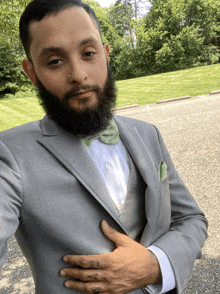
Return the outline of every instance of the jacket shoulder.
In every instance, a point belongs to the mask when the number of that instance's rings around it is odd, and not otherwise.
[[[114,119],[116,122],[116,123],[118,122],[126,126],[127,125],[128,127],[131,126],[135,127],[140,133],[144,132],[145,134],[147,133],[152,135],[156,135],[157,136],[159,131],[158,130],[155,126],[147,122],[140,120],[132,118],[116,115],[114,115]]]
[[[18,141],[19,139],[22,140],[25,138],[30,137],[36,136],[36,134],[42,134],[41,126],[40,125],[40,121],[38,120],[39,121],[34,121],[23,125],[17,126],[13,128],[6,130],[0,132],[0,141],[5,142],[10,142],[14,140]]]

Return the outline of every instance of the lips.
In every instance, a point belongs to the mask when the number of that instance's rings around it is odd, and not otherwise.
[[[82,89],[78,89],[80,90],[75,89],[71,91],[67,94],[66,94],[64,99],[68,101],[69,99],[73,99],[75,96],[76,100],[78,98],[86,98],[92,94],[96,89],[94,86],[94,88],[90,87],[88,88]]]
[[[86,91],[81,91],[77,92],[74,96],[77,96],[81,95],[86,94],[92,91],[93,90],[84,90]]]
[[[88,99],[89,97],[89,100],[92,96],[93,90],[89,89],[91,90],[82,90],[78,92],[74,93],[75,94],[67,99],[69,100],[79,100]]]

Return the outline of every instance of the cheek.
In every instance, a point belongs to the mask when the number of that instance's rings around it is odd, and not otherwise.
[[[39,76],[39,77],[45,88],[51,92],[52,93],[58,96],[62,97],[63,95],[63,91],[65,84],[64,75],[60,74],[53,74],[45,72]]]
[[[106,63],[103,65],[99,66],[99,68],[97,68],[97,69],[93,71],[93,75],[97,84],[102,87],[104,86],[107,76],[107,68]]]

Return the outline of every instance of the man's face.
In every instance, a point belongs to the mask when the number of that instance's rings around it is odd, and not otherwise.
[[[108,64],[109,52],[108,45],[102,45],[101,37],[98,30],[93,21],[84,9],[80,7],[72,7],[64,10],[55,15],[50,16],[43,19],[39,22],[32,22],[30,25],[30,31],[31,39],[30,52],[33,63],[33,67],[29,61],[23,61],[23,67],[34,85],[39,89],[39,95],[43,101],[43,106],[47,112],[47,107],[52,105],[52,98],[57,100],[56,106],[59,107],[59,101],[67,109],[70,115],[70,110],[79,115],[78,119],[89,112],[99,112],[99,118],[95,119],[100,121],[100,114],[107,115],[103,120],[110,119],[109,111],[115,102],[114,89],[114,85]],[[102,96],[106,91],[112,93],[114,97],[108,97],[109,102]],[[79,134],[84,135],[94,134],[95,131],[90,130],[87,134],[82,134],[86,132],[79,131]],[[98,127],[97,131],[104,129],[104,125]],[[47,96],[50,101],[45,107]],[[53,108],[52,112],[56,112],[57,108]],[[101,111],[108,109],[107,113]],[[93,120],[95,118],[87,115]],[[88,120],[87,125],[91,124]],[[78,121],[79,126],[81,121]]]

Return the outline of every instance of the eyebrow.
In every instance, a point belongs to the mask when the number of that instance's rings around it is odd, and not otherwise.
[[[53,46],[45,48],[43,48],[40,53],[39,58],[41,58],[47,55],[52,52],[56,53],[59,52],[65,51],[66,50],[61,47]],[[95,38],[91,37],[86,39],[85,39],[81,41],[78,47],[80,48],[81,47],[89,43],[96,43],[98,42]]]

